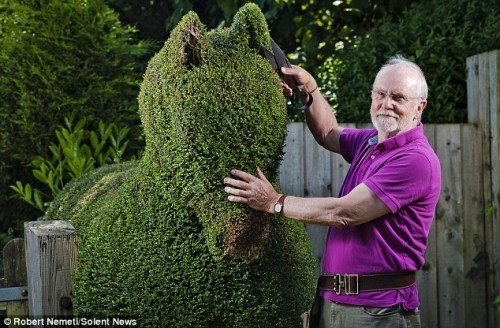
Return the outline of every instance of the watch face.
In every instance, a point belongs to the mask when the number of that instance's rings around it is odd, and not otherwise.
[[[276,205],[275,203],[274,209],[275,213],[281,213],[282,207],[283,209],[283,204],[279,203],[277,203]]]

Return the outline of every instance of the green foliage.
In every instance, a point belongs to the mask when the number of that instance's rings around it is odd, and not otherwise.
[[[282,0],[288,5],[279,15],[287,18],[287,20],[282,20],[283,25],[277,26],[280,33],[290,31],[294,32],[294,36],[298,43],[295,52],[296,62],[302,64],[312,72],[317,73],[316,69],[331,57],[336,50],[340,42],[347,42],[365,34],[370,29],[376,21],[384,17],[397,18],[406,7],[418,0],[341,0],[337,1],[325,0],[310,1],[306,0]],[[295,49],[289,48],[289,53]]]
[[[126,123],[131,126],[131,148],[137,147],[140,131],[138,127],[137,99],[142,73],[135,63],[149,50],[149,42],[136,42],[132,39],[136,29],[121,24],[117,15],[99,0],[40,1],[36,0],[1,0],[0,5],[0,117],[0,208],[0,223],[4,226],[13,220],[33,218],[32,211],[22,209],[21,204],[8,198],[11,191],[8,187],[18,180],[35,185],[29,165],[35,156],[45,151],[47,145],[54,141],[54,131],[72,111],[80,117],[91,117],[92,129],[97,129],[98,120]]]
[[[494,215],[497,211],[497,207],[491,204],[490,204],[485,207],[485,214],[486,216],[490,216]]]
[[[18,198],[26,202],[40,211],[45,212],[51,201],[62,189],[66,183],[75,178],[80,177],[98,167],[108,164],[121,162],[129,141],[126,140],[130,127],[119,127],[114,123],[106,124],[100,120],[97,132],[85,130],[87,119],[81,119],[73,126],[74,117],[65,119],[66,126],[56,130],[57,144],[53,143],[49,146],[50,153],[47,157],[36,156],[31,165],[36,168],[32,170],[33,176],[45,186],[50,192],[42,191],[33,187],[28,183],[24,184],[17,180],[15,185],[9,187],[16,192]],[[131,159],[136,159],[134,154]]]
[[[263,170],[271,181],[275,180],[283,152],[287,120],[285,103],[278,76],[260,54],[260,45],[269,43],[269,33],[261,12],[256,5],[247,5],[237,14],[232,27],[207,31],[193,11],[185,15],[163,47],[150,61],[139,96],[139,104],[146,140],[145,154],[140,161],[104,166],[70,182],[52,203],[45,218],[71,221],[79,236],[78,266],[74,275],[73,290],[76,311],[79,316],[136,318],[141,327],[301,327],[300,315],[309,307],[314,290],[315,264],[308,238],[303,225],[291,220],[285,220],[227,201],[222,180],[235,167],[255,173],[257,165]]]
[[[206,24],[211,27],[220,27],[229,26],[241,6],[250,2],[254,3],[260,7],[266,18],[275,17],[276,13],[282,6],[281,1],[271,0],[259,0],[255,1],[241,0],[220,0],[208,6],[205,0],[172,0],[172,13],[167,17],[166,24],[167,29],[173,28],[188,11],[195,11],[199,16],[207,19]]]
[[[108,5],[119,13],[122,21],[133,26],[136,26],[138,30],[137,37],[142,40],[156,40],[159,50],[167,37],[174,27],[178,24],[182,17],[190,11],[196,12],[208,28],[225,27],[229,26],[238,9],[246,3],[251,2],[256,3],[261,9],[266,19],[277,29],[284,24],[288,24],[291,20],[290,17],[281,18],[281,14],[286,8],[284,1],[268,0],[260,0],[256,1],[242,0],[221,0],[210,2],[203,0],[171,0],[167,1],[161,0],[138,1],[118,0],[104,0]],[[293,40],[292,30],[285,30],[278,32],[277,30],[275,35],[280,41],[284,31],[289,36],[288,40]]]
[[[414,61],[421,66],[426,75],[430,93],[428,105],[423,117],[423,121],[435,123],[456,123],[465,122],[467,118],[466,69],[466,57],[500,48],[500,13],[498,1],[468,0],[452,0],[443,1],[427,0],[414,4],[396,21],[388,17],[384,18],[364,36],[345,42],[343,48],[335,53],[332,60],[323,66],[322,73],[334,81],[333,86],[324,86],[324,90],[331,92],[332,96],[331,101],[336,109],[339,120],[345,122],[369,122],[370,90],[375,76],[380,66],[392,55],[401,54]]]

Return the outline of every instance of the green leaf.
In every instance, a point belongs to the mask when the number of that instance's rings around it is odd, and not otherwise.
[[[90,132],[90,137],[89,137],[91,144],[94,149],[98,149],[99,144],[97,136],[97,134],[93,131]]]
[[[92,152],[91,148],[88,145],[84,144],[83,144],[80,149],[80,157],[87,158],[92,158]]]
[[[83,118],[79,120],[75,126],[74,129],[76,131],[82,130],[86,123],[86,119],[84,118]]]
[[[25,200],[26,199],[27,199],[31,200],[32,198],[32,189],[30,184],[26,184],[24,191]]]
[[[16,181],[16,185],[10,185],[10,188],[14,190],[17,193],[23,196],[24,196],[23,190],[23,186],[21,182],[20,181]]]
[[[53,142],[50,147],[49,145],[49,149],[52,154],[54,160],[59,160],[61,157],[61,146],[59,145],[55,145]]]
[[[39,181],[43,183],[47,183],[48,180],[45,174],[40,170],[34,170],[32,171],[35,178]]]
[[[34,203],[39,210],[43,211],[45,210],[45,208],[41,192],[39,190],[35,190],[34,197]]]

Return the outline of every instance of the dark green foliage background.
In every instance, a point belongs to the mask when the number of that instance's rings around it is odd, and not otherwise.
[[[46,215],[46,219],[60,219],[72,222],[79,236],[79,262],[74,279],[74,294],[76,310],[79,316],[136,318],[141,327],[301,327],[300,315],[309,307],[314,289],[315,263],[304,226],[294,221],[276,218],[227,201],[222,180],[234,166],[254,173],[258,165],[272,181],[276,178],[286,133],[287,115],[278,77],[259,52],[262,45],[269,47],[269,33],[263,16],[256,5],[248,5],[239,11],[231,28],[207,32],[194,13],[187,14],[174,31],[162,50],[150,61],[139,96],[140,111],[146,137],[146,152],[141,161],[101,168],[80,179],[72,181],[54,201]],[[234,240],[226,237],[242,231],[243,238]]]
[[[325,79],[334,82],[322,89],[332,95],[332,102],[336,109],[339,122],[369,122],[370,93],[374,77],[380,67],[390,56],[401,54],[414,61],[421,66],[426,76],[429,87],[428,105],[423,117],[423,122],[442,123],[458,123],[467,121],[466,64],[467,57],[500,48],[500,2],[493,0],[426,0],[413,4],[399,19],[395,20],[388,16],[381,20],[366,35],[345,43],[344,49],[336,52],[334,62],[341,63],[337,65],[325,65],[322,72]]]
[[[55,128],[64,123],[64,119],[74,112],[78,118],[86,117],[96,124],[88,128],[95,129],[99,121],[129,124],[133,127],[131,150],[136,151],[141,131],[138,126],[137,98],[142,72],[137,63],[151,46],[149,42],[137,42],[133,40],[134,29],[121,24],[117,14],[99,0],[38,1],[34,0],[1,0],[0,5],[0,206],[0,224],[5,228],[13,219],[34,220],[41,214],[29,210],[27,203],[23,208],[16,200],[8,200],[13,191],[8,188],[18,180],[42,188],[32,176],[30,163],[36,155],[45,154],[50,143],[55,141]]]

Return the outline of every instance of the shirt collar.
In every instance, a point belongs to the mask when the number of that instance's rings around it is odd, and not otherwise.
[[[423,124],[419,123],[416,127],[408,131],[385,140],[381,143],[376,146],[385,150],[389,150],[398,148],[406,144],[421,138],[424,137],[423,128]],[[378,136],[376,135],[368,140],[368,144],[371,146],[378,144]]]

